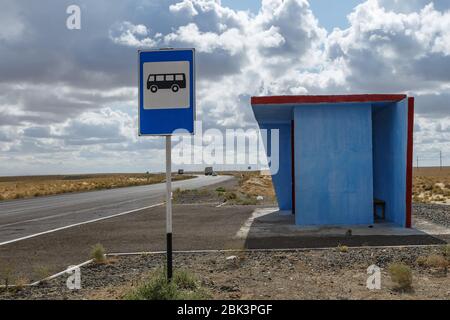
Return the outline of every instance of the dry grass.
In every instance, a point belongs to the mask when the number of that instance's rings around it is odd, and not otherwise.
[[[46,279],[47,277],[51,276],[52,272],[49,267],[43,265],[39,265],[34,268],[34,275],[37,279],[42,280]]]
[[[50,176],[35,176],[13,177],[0,177],[0,200],[5,200],[34,197],[74,192],[79,192],[124,187],[160,183],[165,181],[165,174],[91,174],[89,175],[72,175]],[[172,180],[188,179],[194,177],[189,175],[173,175]]]
[[[0,284],[3,285],[8,289],[8,288],[14,281],[14,269],[9,265],[3,265],[1,266],[0,267]]]
[[[94,263],[97,264],[102,264],[106,263],[107,259],[105,254],[105,250],[102,244],[98,243],[91,248],[91,251],[90,256]]]
[[[30,281],[27,277],[23,276],[19,276],[15,281],[15,287],[16,285],[17,289],[21,289],[28,285],[30,282]]]
[[[443,245],[441,249],[442,250],[442,254],[450,261],[450,244],[445,244],[447,245]]]
[[[432,203],[443,203],[450,204],[450,167],[443,167],[442,169],[434,167],[427,168],[414,168],[413,177],[413,202]],[[275,199],[275,193],[272,184],[271,175],[261,175],[259,171],[253,171],[251,172],[232,172],[228,173],[237,177],[239,181],[239,192],[254,197],[260,195],[268,199]]]
[[[421,203],[433,203],[450,204],[450,167],[441,168],[415,168],[413,182],[413,201]]]
[[[218,172],[222,175],[231,175],[235,177],[237,181],[237,185],[228,186],[219,186],[213,190],[203,188],[197,189],[185,190],[175,189],[173,193],[173,198],[175,203],[198,203],[215,202],[222,203],[224,202],[228,205],[243,205],[272,204],[276,203],[274,190],[272,184],[271,176],[261,175],[259,171],[238,172],[236,171],[229,171],[225,172]],[[258,198],[258,196],[262,196],[264,198]]]
[[[412,287],[412,271],[410,267],[405,264],[401,263],[393,263],[389,265],[388,271],[392,281],[393,282],[395,283],[396,287],[395,289],[402,291],[406,291],[411,289]]]
[[[426,263],[427,266],[437,268],[445,268],[448,266],[448,262],[446,258],[440,255],[434,254],[429,256],[428,257]]]
[[[106,189],[151,184],[164,182],[165,174],[90,174],[88,175],[31,176],[17,177],[0,177],[0,200],[17,199],[73,192],[77,192]],[[413,186],[413,201],[424,203],[445,203],[450,204],[450,167],[445,167],[441,170],[438,168],[424,168],[414,169]],[[247,195],[251,199],[261,195],[268,200],[275,200],[275,193],[272,184],[272,180],[270,175],[261,175],[259,171],[253,171],[249,172],[227,172],[238,178],[239,184],[238,193]],[[187,179],[193,177],[190,175],[173,175],[173,180]]]
[[[427,268],[430,272],[432,274],[439,277],[446,277],[447,275],[448,266],[450,265],[450,260],[448,260],[445,256],[438,254],[430,254],[432,255],[418,257],[416,261],[417,265],[418,265],[423,268]]]
[[[450,167],[445,167],[441,169],[437,168],[414,168],[413,183],[413,201],[423,203],[442,203],[450,204]],[[254,172],[234,172],[230,173],[238,178],[239,182],[239,192],[253,197],[260,195],[268,199],[275,199],[275,193],[272,184],[271,175],[261,175],[256,171]]]
[[[238,179],[239,185],[237,189],[232,192],[225,192],[225,198],[229,204],[250,205],[255,205],[262,202],[256,198],[259,196],[263,196],[262,200],[266,203],[276,203],[276,199],[271,177],[271,175],[263,174],[259,171],[253,171],[249,172],[238,172],[233,175]]]
[[[443,203],[450,204],[450,167],[439,168],[432,167],[428,168],[414,168],[413,177],[413,202],[430,203]],[[261,175],[259,171],[254,171],[250,172],[228,172],[239,179],[239,187],[237,191],[243,194],[253,197],[260,195],[267,199],[271,200],[275,199],[275,193],[272,184],[271,175]]]
[[[264,203],[276,203],[276,199],[271,177],[270,175],[263,174],[259,171],[249,171],[247,172],[230,172],[224,173],[235,176],[238,181],[238,187],[231,190],[228,189],[224,191],[215,190],[222,194],[227,204],[250,205],[255,205],[264,201]],[[262,196],[263,198],[258,200],[257,196]]]
[[[206,189],[184,189],[176,188],[173,192],[173,199],[174,203],[198,203],[196,202],[209,203],[220,202],[221,200],[214,191]]]
[[[273,190],[272,180],[270,175],[261,175],[259,171],[249,172],[241,173],[237,174],[239,179],[239,192],[246,194],[250,196],[262,196],[270,199],[274,199],[275,195],[274,188]]]
[[[193,274],[185,270],[176,269],[173,276],[173,280],[168,282],[166,276],[164,268],[153,272],[146,279],[142,280],[131,290],[125,294],[122,298],[128,300],[202,300],[210,298],[209,294],[201,285],[201,284]]]

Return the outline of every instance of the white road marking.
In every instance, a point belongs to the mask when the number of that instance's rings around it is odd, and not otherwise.
[[[174,250],[173,253],[180,254],[193,254],[197,253],[201,254],[206,253],[221,253],[244,252],[293,252],[300,251],[298,252],[311,251],[330,251],[337,249],[334,247],[298,247],[296,248],[264,248],[254,249],[250,248],[236,249],[207,249],[185,250]],[[410,248],[425,248],[429,247],[440,248],[443,244],[413,244],[409,245],[405,245],[365,246],[356,246],[354,247],[350,246],[348,250],[369,249],[384,249],[391,248],[395,249]],[[167,254],[165,250],[160,251],[123,252],[107,253],[106,256],[112,256],[110,257],[119,256],[147,255]]]
[[[72,211],[43,217],[25,220],[13,222],[11,223],[0,225],[0,229],[6,227],[32,222],[42,221],[54,218],[67,216],[86,212],[96,210],[103,209],[107,209],[107,205],[100,205],[102,206],[92,207],[75,211]],[[115,206],[121,205],[137,201],[134,199],[130,199],[132,200],[128,200],[120,202],[114,203],[114,207]]]
[[[227,203],[227,201],[223,202],[216,206],[216,208],[217,208],[221,207]]]
[[[74,227],[82,225],[100,221],[120,216],[151,208],[152,208],[163,205],[165,203],[160,203],[140,208],[120,213],[104,217],[94,219],[90,220],[61,227],[49,230],[34,234],[14,239],[3,242],[0,243],[0,247],[1,246],[28,239],[47,234]]]
[[[146,185],[133,187],[129,187],[106,190],[102,190],[69,194],[48,196],[48,197],[37,198],[18,200],[13,200],[0,203],[0,209],[3,209],[23,204],[27,205],[30,204],[34,206],[38,204],[37,208],[48,207],[54,207],[55,204],[48,205],[46,202],[50,200],[60,202],[65,199],[75,199],[83,196],[88,196],[88,199],[80,199],[87,203],[93,197],[101,193],[111,192],[114,193],[120,193],[121,196],[130,194],[134,194],[135,190],[144,188],[148,191],[161,191],[157,189],[165,183],[160,184]],[[162,202],[157,204],[128,211],[104,217],[94,219],[61,227],[38,233],[2,242],[0,242],[0,246],[35,237],[85,224],[99,221],[162,205]],[[230,176],[219,176],[206,178],[197,174],[197,178],[177,181],[172,183],[178,187],[185,188],[191,188],[204,187],[209,185],[226,181],[233,178]],[[63,213],[47,216],[8,223],[0,225],[0,228],[15,226],[20,224],[48,220],[54,218],[66,216],[91,210],[94,208],[88,208],[72,212]],[[34,208],[25,207],[27,208],[10,209],[11,212],[1,212],[0,217],[17,214],[17,212],[26,212]],[[135,201],[137,199],[132,199],[123,201],[117,204],[121,204]],[[103,205],[96,208],[103,208]],[[124,193],[124,189],[129,190]]]
[[[265,215],[267,215],[279,210],[278,208],[262,208],[254,211],[252,214],[241,227],[237,232],[234,237],[236,239],[246,239],[250,230],[251,227],[255,219]]]
[[[42,282],[48,281],[58,277],[62,275],[67,274],[68,272],[77,268],[80,268],[93,262],[93,259],[91,259],[84,262],[74,266],[68,268],[60,272],[50,276],[41,280],[36,281],[30,284],[29,286],[34,286],[38,285]]]

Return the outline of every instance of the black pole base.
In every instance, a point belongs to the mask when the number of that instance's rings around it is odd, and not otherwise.
[[[167,257],[167,280],[170,282],[172,280],[173,274],[173,270],[172,251],[172,233],[167,233]]]

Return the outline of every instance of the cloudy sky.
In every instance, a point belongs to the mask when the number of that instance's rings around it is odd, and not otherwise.
[[[163,169],[163,141],[159,138],[138,138],[137,133],[137,49],[160,47],[195,47],[197,54],[197,118],[203,121],[204,128],[251,128],[256,126],[249,104],[249,96],[277,94],[406,93],[416,97],[415,150],[421,165],[438,165],[439,150],[443,152],[445,164],[450,165],[450,2],[446,0],[350,0],[339,6],[326,0],[250,0],[246,1],[230,0],[115,0],[77,1],[45,0],[39,1],[3,0],[0,15],[0,175],[94,172],[137,172]],[[81,7],[81,30],[66,29],[66,9],[71,3]]]

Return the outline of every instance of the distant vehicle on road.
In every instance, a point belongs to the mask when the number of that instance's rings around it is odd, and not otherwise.
[[[182,88],[186,88],[186,77],[184,73],[175,73],[171,74],[149,74],[147,81],[147,89],[154,93],[156,93],[160,89],[171,89],[174,93],[178,92]]]
[[[217,173],[214,171],[213,170],[212,176],[217,176]]]
[[[205,167],[205,176],[212,175],[213,175],[213,167]]]
[[[178,169],[178,174],[184,174],[184,170],[182,169]]]

